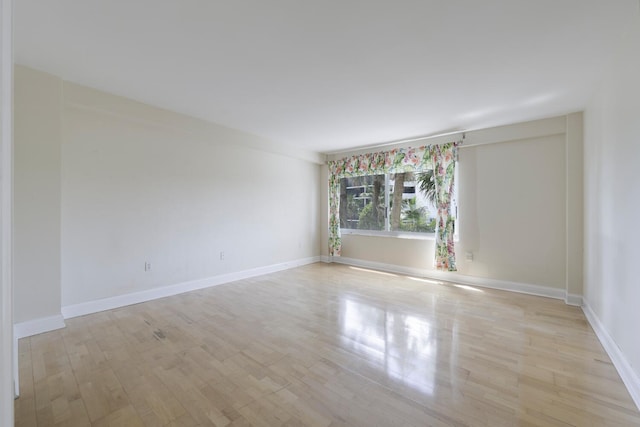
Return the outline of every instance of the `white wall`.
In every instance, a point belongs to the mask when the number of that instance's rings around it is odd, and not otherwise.
[[[327,261],[329,254],[328,236],[329,237],[328,229],[329,225],[328,220],[329,203],[328,196],[328,166],[324,163],[320,169],[320,189],[319,198],[320,196],[319,215],[320,236],[319,245],[320,255]]]
[[[566,164],[566,237],[566,284],[567,290],[566,301],[571,304],[582,305],[583,285],[583,253],[584,243],[583,239],[584,215],[584,189],[583,185],[584,177],[584,119],[583,112],[567,115],[566,144],[565,158]]]
[[[396,266],[420,269],[431,268],[425,266],[430,265],[429,261],[434,259],[434,240],[405,239],[386,237],[348,234],[342,236],[342,257],[360,260],[371,261],[378,263]]]
[[[9,0],[0,0],[0,7],[0,426],[12,426],[14,422],[14,389],[14,379],[17,383],[17,359],[14,352],[13,321],[12,268],[12,191],[13,125],[13,39],[12,10],[13,2]]]
[[[585,243],[585,301],[635,374],[635,400],[640,406],[640,311],[638,307],[640,300],[640,285],[637,266],[640,255],[640,224],[640,95],[640,16],[633,29],[622,45],[608,71],[602,85],[585,110],[585,221],[584,229]]]
[[[14,274],[15,322],[19,323],[38,318],[60,315],[61,311],[60,265],[61,257],[60,250],[61,172],[60,167],[62,82],[53,76],[27,68],[17,66],[15,76],[15,114],[14,187]]]
[[[287,148],[261,138],[70,83],[53,76],[17,66],[16,133],[16,178],[17,250],[16,321],[30,322],[60,311],[65,307],[206,278],[320,256],[320,156]],[[151,262],[151,271],[144,272],[145,262]]]
[[[238,271],[319,255],[319,164],[245,147],[242,142],[251,136],[213,125],[195,131],[183,122],[180,116],[65,82],[65,120],[62,169],[62,303],[66,306]],[[144,272],[144,262],[151,262],[152,271]]]
[[[459,272],[465,275],[526,283],[563,289],[565,285],[565,171],[564,135],[551,136],[483,145],[461,149],[459,157],[459,179],[460,240],[456,246]],[[470,263],[464,259],[466,251],[472,251],[474,260]]]
[[[458,274],[474,278],[512,282],[552,289],[555,296],[567,290],[566,235],[567,228],[566,149],[567,118],[559,117],[467,133],[465,142],[459,152],[459,180],[458,184],[460,216],[459,227],[460,238],[456,245]],[[342,257],[427,271],[433,270],[434,241],[352,235],[344,235]],[[467,251],[473,252],[473,261],[469,262],[464,258]]]

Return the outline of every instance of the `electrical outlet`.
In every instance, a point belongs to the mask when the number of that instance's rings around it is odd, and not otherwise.
[[[145,262],[144,271],[146,272],[151,271],[152,267],[150,262]]]
[[[473,252],[469,251],[468,250],[465,254],[465,257],[466,261],[472,262],[473,260]]]
[[[225,255],[224,251],[221,251],[219,257],[221,261],[224,261],[225,257]]]

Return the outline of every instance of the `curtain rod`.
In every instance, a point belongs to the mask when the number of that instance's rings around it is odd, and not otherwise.
[[[391,146],[426,140],[438,138],[447,136],[451,135],[462,134],[462,139],[464,142],[466,131],[453,131],[451,132],[443,133],[435,135],[412,138],[382,143],[380,144],[369,145],[360,147],[356,147],[327,153],[325,154],[329,156],[365,150],[369,150],[374,149],[383,148]]]

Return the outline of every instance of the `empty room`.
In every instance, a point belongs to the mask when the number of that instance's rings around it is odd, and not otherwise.
[[[310,1],[0,0],[1,83],[0,130],[1,426],[640,426],[640,280],[634,265],[640,257],[640,0],[539,0]]]

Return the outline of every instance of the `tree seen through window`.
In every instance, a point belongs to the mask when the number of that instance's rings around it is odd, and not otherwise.
[[[415,173],[409,172],[342,178],[340,182],[340,227],[344,229],[352,229],[382,231],[403,231],[408,232],[431,233],[435,231],[436,219],[436,212],[433,200],[435,192],[432,171],[421,173]]]

